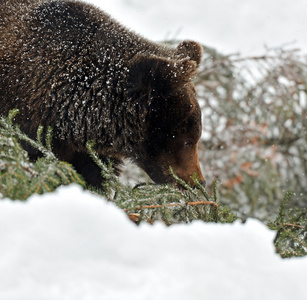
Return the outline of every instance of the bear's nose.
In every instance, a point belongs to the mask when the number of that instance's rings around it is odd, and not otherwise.
[[[206,181],[204,180],[205,181],[201,181],[201,185],[204,187],[206,187]]]

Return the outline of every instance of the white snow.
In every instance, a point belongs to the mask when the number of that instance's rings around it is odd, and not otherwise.
[[[301,300],[306,299],[307,287],[306,283],[307,257],[284,260],[274,253],[273,240],[275,234],[258,221],[249,219],[246,224],[237,223],[233,225],[207,224],[200,221],[168,227],[160,223],[153,225],[143,224],[137,228],[116,206],[73,185],[68,187],[61,187],[54,193],[41,196],[32,196],[27,203],[0,200],[0,299],[9,300],[43,300],[124,299],[128,300],[173,299],[179,300],[194,299],[263,299],[292,299]]]

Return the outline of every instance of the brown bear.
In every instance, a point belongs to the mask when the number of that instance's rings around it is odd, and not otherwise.
[[[0,115],[7,115],[12,108],[18,108],[20,112],[15,119],[25,133],[34,139],[39,125],[53,127],[53,149],[58,158],[71,163],[90,185],[100,187],[102,180],[99,169],[88,155],[85,142],[92,140],[96,142],[96,149],[101,159],[114,161],[115,170],[125,157],[130,159],[147,172],[155,183],[174,183],[169,171],[171,165],[179,177],[193,184],[191,176],[195,173],[204,184],[205,181],[200,169],[197,151],[197,147],[201,132],[201,113],[192,81],[202,57],[202,48],[198,43],[191,41],[184,41],[175,48],[152,42],[128,30],[108,15],[95,7],[80,1],[62,0],[0,0]]]

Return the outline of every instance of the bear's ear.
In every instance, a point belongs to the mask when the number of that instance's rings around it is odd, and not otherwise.
[[[203,51],[202,47],[199,43],[192,41],[183,41],[177,46],[176,50],[176,54],[184,58],[189,58],[197,63],[197,68],[200,64],[202,57]]]
[[[187,58],[176,60],[168,59],[152,55],[150,56],[143,54],[139,54],[134,58],[129,71],[129,80],[130,90],[138,91],[139,93],[146,94],[153,92],[165,95],[173,92],[181,87],[195,77],[197,70],[197,66],[195,62]]]

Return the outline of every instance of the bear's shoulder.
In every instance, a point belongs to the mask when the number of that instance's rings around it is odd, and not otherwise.
[[[66,39],[74,41],[75,39],[95,32],[100,25],[101,19],[109,17],[101,11],[83,2],[67,1],[45,1],[47,2],[38,3],[29,14],[28,19],[31,29],[47,36],[61,36],[62,39]]]

